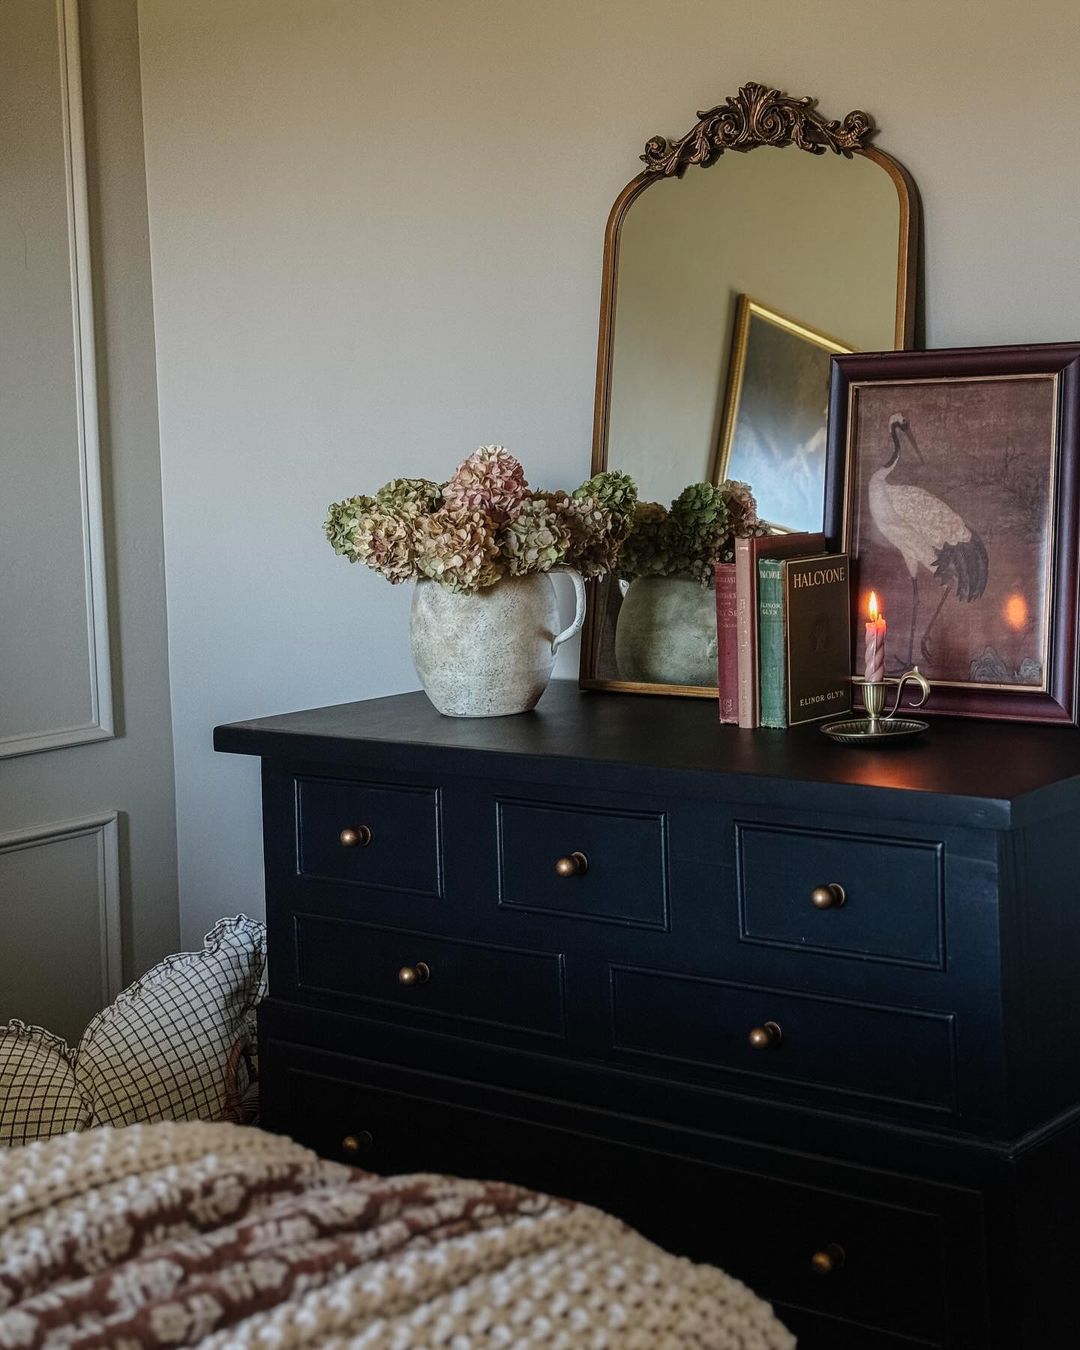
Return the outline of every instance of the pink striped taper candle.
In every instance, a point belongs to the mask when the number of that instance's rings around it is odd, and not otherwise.
[[[869,619],[865,626],[864,669],[864,681],[871,683],[883,682],[885,676],[885,640],[887,628],[884,616],[879,610],[876,593],[872,591],[869,598],[868,611]]]

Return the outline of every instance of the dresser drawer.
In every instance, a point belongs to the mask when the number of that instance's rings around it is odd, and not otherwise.
[[[270,1042],[263,1049],[272,1070],[269,1128],[285,1130],[326,1156],[388,1174],[423,1171],[510,1181],[595,1205],[616,1215],[671,1252],[718,1265],[775,1304],[782,1319],[790,1308],[811,1329],[799,1346],[876,1345],[872,1337],[860,1341],[857,1330],[886,1328],[932,1346],[953,1344],[946,1327],[959,1319],[974,1338],[979,1313],[960,1309],[961,1279],[947,1289],[946,1268],[953,1257],[968,1277],[975,1261],[947,1251],[948,1245],[979,1249],[975,1197],[925,1184],[899,1195],[896,1182],[858,1169],[808,1161],[806,1180],[772,1174],[746,1162],[769,1162],[770,1152],[739,1145],[737,1158],[710,1160],[680,1154],[673,1135],[661,1149],[622,1142],[604,1136],[604,1117],[593,1112],[576,1115],[573,1129],[527,1119],[536,1106],[514,1094],[486,1089],[467,1104],[435,1095],[428,1075],[401,1076],[393,1089],[364,1080],[385,1075],[383,1067],[369,1064],[335,1072],[342,1059]],[[441,1091],[464,1094],[469,1085],[449,1083]]]
[[[741,823],[736,826],[741,938],[754,942],[940,969],[944,967],[944,847],[940,842],[883,838],[837,832],[811,831],[793,827]]]
[[[919,1012],[622,966],[610,967],[613,1048],[665,1060],[675,1072],[680,1065],[857,1094],[875,1100],[949,1111],[956,1110],[954,1019],[951,1014]]]
[[[507,799],[496,801],[500,907],[511,909],[539,911],[604,922],[666,930],[668,923],[667,821],[665,813],[624,810]]]
[[[344,1003],[367,1005],[381,1016],[402,1015],[408,1019],[449,1018],[560,1037],[564,1034],[563,959],[559,953],[526,951],[474,942],[452,941],[444,937],[380,927],[304,913],[294,914],[296,992],[309,1000],[336,1008]]]
[[[298,776],[295,780],[297,868],[300,875],[437,897],[442,893],[439,789]]]

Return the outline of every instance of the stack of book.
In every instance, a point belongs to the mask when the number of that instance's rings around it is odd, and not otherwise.
[[[794,533],[736,540],[735,561],[715,566],[718,637],[718,678],[721,721],[748,727],[783,728],[849,712],[851,703],[849,556],[830,552],[823,534]]]

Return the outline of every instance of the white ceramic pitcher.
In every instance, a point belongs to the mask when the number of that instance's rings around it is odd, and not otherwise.
[[[437,709],[447,716],[490,717],[525,712],[534,707],[548,686],[557,650],[580,630],[585,617],[586,597],[581,575],[570,568],[554,568],[572,579],[577,606],[572,624],[560,632],[556,592],[548,573],[502,578],[493,586],[471,593],[456,593],[431,580],[417,581],[412,602],[410,628],[414,663],[426,694]]]

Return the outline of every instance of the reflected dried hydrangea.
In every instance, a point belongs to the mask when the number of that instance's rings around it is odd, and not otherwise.
[[[720,484],[719,489],[725,498],[728,510],[731,534],[735,537],[755,537],[765,533],[764,527],[757,529],[761,524],[758,515],[755,497],[749,484],[738,480],[726,480]]]
[[[626,579],[648,576],[667,576],[671,570],[668,531],[668,509],[659,503],[645,502],[637,504],[631,524],[631,529],[619,553],[618,562],[619,575]]]
[[[502,574],[498,565],[499,550],[491,520],[482,511],[460,511],[444,509],[417,519],[416,565],[420,576],[437,582],[455,592],[472,592],[494,584]]]
[[[702,482],[687,486],[671,506],[668,525],[672,565],[678,574],[693,576],[704,583],[711,577],[714,562],[720,559],[730,542],[729,515],[726,498],[720,487]]]
[[[563,562],[570,544],[570,533],[557,513],[542,496],[528,498],[522,502],[513,518],[503,528],[497,537],[507,575],[518,576],[544,572]]]
[[[461,463],[442,491],[446,509],[458,512],[481,512],[490,517],[494,523],[501,524],[511,517],[529,493],[521,463],[502,446],[491,445],[481,447]]]
[[[626,580],[644,576],[690,576],[705,584],[712,584],[715,563],[733,561],[735,538],[767,534],[767,528],[758,520],[755,500],[748,484],[727,480],[718,486],[702,482],[689,485],[675,500],[668,511],[656,503],[645,503],[635,514],[632,528],[619,557],[619,572]]]

